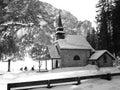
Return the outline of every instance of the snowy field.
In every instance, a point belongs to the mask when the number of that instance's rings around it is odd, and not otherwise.
[[[38,62],[34,61],[28,57],[26,57],[26,61],[21,61],[11,62],[11,72],[7,72],[7,67],[8,63],[6,62],[0,62],[0,90],[7,90],[7,84],[10,83],[19,82],[36,81],[41,80],[56,79],[60,78],[75,77],[79,76],[93,75],[107,73],[111,72],[112,73],[120,72],[120,70],[119,69],[114,67],[115,68],[102,68],[98,71],[95,66],[90,65],[83,67],[76,67],[62,68],[51,70],[51,63],[50,59],[47,63],[48,64],[47,68],[50,70],[47,72],[38,72],[38,66],[39,66]],[[52,90],[85,90],[120,90],[120,76],[115,76],[117,77],[112,77],[114,78],[110,81],[105,80],[101,79],[96,79],[82,80],[82,84],[78,85],[68,84],[67,86],[67,84],[55,86],[49,90]],[[20,71],[20,68],[26,66],[28,67],[28,71]],[[32,90],[48,90],[48,89],[44,87],[45,88],[39,88],[29,89]],[[45,69],[45,61],[43,61],[42,64],[41,68],[44,69]],[[31,71],[31,67],[34,65],[35,67],[35,71]]]
[[[28,56],[26,56],[24,61],[14,61],[16,62],[11,61],[11,67],[10,65],[11,69],[11,72],[19,72],[20,71],[20,67],[21,69],[23,66],[23,70],[25,66],[26,67],[27,65],[28,70],[32,70],[30,69],[34,66],[35,69],[39,69],[39,61],[34,61]],[[1,74],[7,71],[8,67],[8,62],[1,62],[0,60],[0,74]],[[46,67],[46,61],[41,61],[41,69],[45,69]],[[51,60],[48,60],[47,63],[47,69],[50,70],[51,70]]]
[[[7,83],[20,82],[33,81],[44,80],[60,78],[73,77],[79,76],[92,75],[105,73],[112,72],[120,72],[117,68],[101,68],[100,71],[96,70],[97,69],[93,66],[88,66],[81,68],[82,67],[66,68],[62,68],[51,70],[48,72],[29,71],[10,72],[7,72],[2,75],[0,75],[0,90],[7,90]],[[100,79],[96,79],[84,80],[83,79],[82,84],[78,85],[71,85],[73,84],[65,85],[59,85],[52,88],[49,90],[62,90],[60,89],[67,90],[120,90],[120,76],[115,76],[117,77],[112,77],[114,78],[110,81]],[[48,90],[48,89],[44,87],[45,88],[39,88],[29,89],[32,90]]]

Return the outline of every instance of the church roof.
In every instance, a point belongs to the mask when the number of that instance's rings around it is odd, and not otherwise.
[[[95,54],[94,52],[89,59],[90,60],[96,60],[101,57],[104,53],[108,53],[111,57],[115,59],[115,58],[109,51],[105,50],[97,50],[96,52],[95,50]]]
[[[90,49],[94,51],[94,50],[88,42],[83,36],[75,35],[66,35],[65,39],[58,39],[57,41],[59,45],[60,49]]]
[[[59,54],[56,46],[54,45],[52,45],[48,47],[49,53],[51,58],[56,59],[60,59],[61,58]]]

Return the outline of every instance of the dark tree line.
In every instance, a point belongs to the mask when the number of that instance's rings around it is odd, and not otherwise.
[[[94,28],[93,28],[91,32],[89,30],[87,33],[87,40],[94,49],[98,49],[98,38],[97,33]]]
[[[117,56],[118,55],[120,55],[120,1],[118,0],[99,0],[98,4],[96,6],[97,10],[98,8],[97,13],[96,19],[97,21],[97,31],[98,33],[97,32],[98,40],[98,49],[106,49],[112,53],[113,53]]]
[[[114,2],[114,6],[115,6],[112,11],[112,22],[113,34],[113,38],[114,48],[114,52],[117,53],[115,54],[120,56],[120,0],[115,0]]]
[[[97,20],[97,24],[98,24],[97,28],[98,34],[98,45],[99,43],[98,49],[106,49],[110,51],[110,52],[114,51],[111,49],[112,44],[111,43],[111,39],[112,39],[110,35],[111,35],[112,31],[111,33],[111,27],[110,29],[111,25],[110,23],[111,21],[110,13],[111,15],[110,10],[110,6],[111,8],[110,4],[111,3],[107,1],[109,0],[99,0],[98,4],[96,6],[98,9],[97,13],[98,13],[96,18]]]

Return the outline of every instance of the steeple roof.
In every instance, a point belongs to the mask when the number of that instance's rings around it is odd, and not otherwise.
[[[63,27],[61,19],[61,16],[59,12],[58,23],[58,27]]]
[[[56,34],[56,40],[60,39],[64,39],[65,38],[65,34],[64,29],[62,23],[60,12],[59,11],[59,15],[57,21],[58,19],[57,25],[58,23],[57,27],[56,31],[57,29]]]

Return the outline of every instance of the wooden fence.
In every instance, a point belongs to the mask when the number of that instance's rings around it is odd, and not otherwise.
[[[51,88],[53,84],[58,84],[72,82],[76,82],[76,86],[77,85],[81,84],[81,80],[88,79],[101,78],[102,79],[111,80],[113,75],[114,76],[120,75],[120,73],[107,73],[107,74],[93,75],[86,76],[76,77],[64,78],[56,79],[46,80],[38,81],[24,82],[12,83],[8,83],[7,86],[7,90],[9,90],[22,87],[22,90],[24,87],[24,90],[25,90],[26,86],[28,88],[30,88],[30,86],[34,86],[32,87],[39,85],[46,85],[47,88]]]

